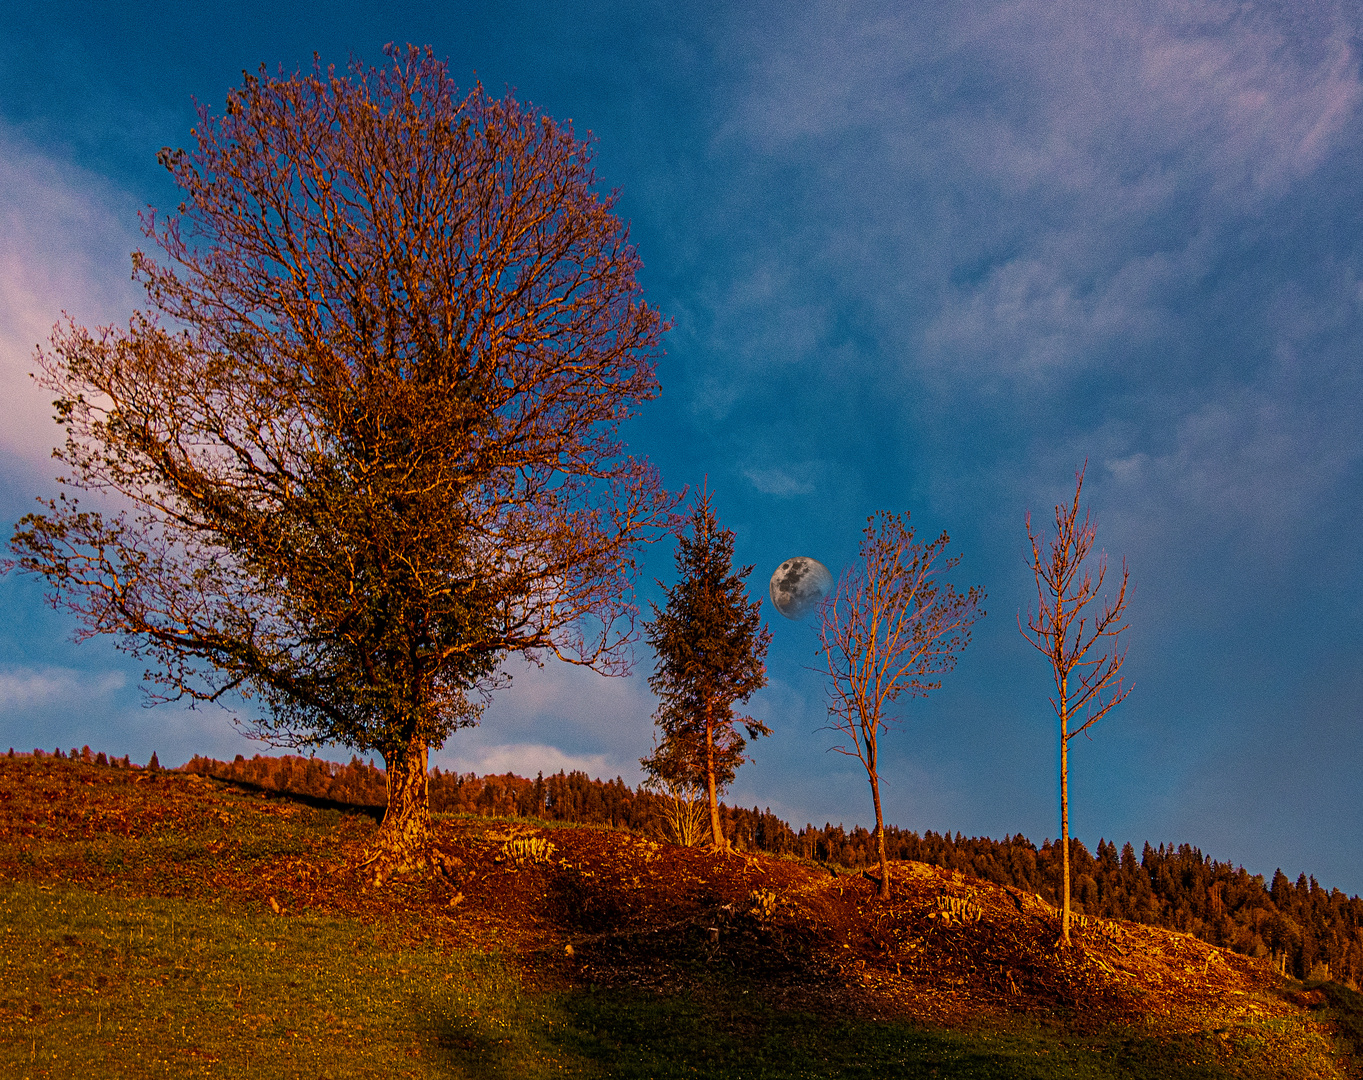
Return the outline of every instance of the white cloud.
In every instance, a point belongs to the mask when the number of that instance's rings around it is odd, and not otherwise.
[[[507,664],[513,678],[511,687],[498,693],[477,727],[456,732],[441,750],[432,753],[432,763],[459,771],[535,773],[579,769],[597,777],[622,776],[634,784],[640,776],[638,759],[649,752],[654,731],[652,717],[655,704],[642,671],[626,677],[604,677],[590,670],[549,659],[542,668],[519,659]]]
[[[1206,5],[1057,8],[1013,5],[965,50],[972,60],[1006,68],[1019,83],[1008,104],[986,111],[956,110],[938,122],[957,175],[976,188],[994,192],[1017,217],[1004,227],[1015,234],[1016,253],[998,260],[979,282],[946,290],[941,314],[924,334],[925,351],[1028,375],[1089,362],[1095,354],[1163,331],[1161,308],[1196,284],[1207,266],[1208,227],[1253,212],[1319,166],[1333,149],[1363,96],[1356,55],[1342,37],[1324,41],[1319,54],[1305,57],[1289,48],[1281,33],[1261,19],[1236,17],[1205,24]],[[1144,232],[1158,222],[1160,248],[1151,254]],[[1193,226],[1181,232],[1160,219],[1179,214]]]
[[[508,660],[505,670],[513,677],[510,688],[499,693],[489,712],[522,721],[568,717],[597,731],[612,729],[641,715],[647,720],[654,707],[643,679],[638,676],[604,676],[589,668],[562,662],[551,658],[541,666],[519,659]]]
[[[1333,202],[1355,199],[1329,166],[1357,148],[1363,100],[1356,14],[1329,5],[1243,6],[1213,2],[1020,2],[920,7],[818,3],[786,18],[765,19],[729,36],[746,78],[717,123],[710,149],[754,194],[720,200],[721,228],[742,231],[745,242],[731,274],[704,292],[714,340],[726,345],[707,377],[724,388],[733,426],[781,439],[769,417],[817,415],[823,427],[903,431],[915,472],[935,488],[971,486],[944,476],[984,470],[994,497],[1030,501],[1088,457],[1153,521],[1272,531],[1303,522],[1338,490],[1363,453],[1363,385],[1356,362],[1363,340],[1356,260],[1341,241],[1337,273],[1313,257],[1329,241],[1295,234],[1299,218],[1325,231]],[[748,457],[747,479],[767,494],[795,494],[810,480],[770,451]],[[788,313],[798,328],[799,372],[786,375],[762,346]],[[878,399],[866,402],[842,388],[875,385]],[[814,324],[804,317],[814,298],[825,316]]]
[[[13,711],[42,709],[57,706],[88,705],[92,699],[105,699],[126,686],[126,678],[122,672],[89,672],[54,666],[0,668],[0,709]]]
[[[473,753],[441,754],[439,764],[458,772],[473,772],[480,775],[512,773],[522,776],[533,776],[541,772],[547,775],[562,772],[582,771],[596,778],[610,778],[616,775],[611,757],[606,754],[573,755],[565,753],[556,747],[537,743],[501,744],[480,747]]]
[[[822,471],[821,463],[813,462],[783,467],[745,468],[742,473],[759,492],[781,498],[786,498],[809,493],[815,491],[815,481]]]
[[[735,269],[735,294],[713,289],[714,335],[733,357],[769,371],[768,353],[746,348],[787,323],[804,328],[791,355],[817,357],[828,367],[830,319],[811,324],[804,314],[821,277],[877,314],[876,336],[903,345],[912,365],[937,367],[973,380],[986,370],[1030,378],[1089,364],[1100,350],[1172,333],[1165,310],[1205,274],[1212,230],[1261,208],[1320,167],[1340,144],[1363,98],[1351,28],[1332,24],[1303,46],[1267,12],[1208,3],[1026,3],[918,8],[822,5],[735,38],[735,48],[752,53],[747,84],[719,125],[715,152],[754,152],[767,164],[756,183],[780,183],[805,209],[781,230],[749,226],[759,246],[743,257],[755,267],[782,266],[782,275]],[[765,296],[759,321],[736,296]],[[769,297],[757,285],[776,281],[783,287]]]
[[[46,461],[61,432],[52,422],[51,395],[37,387],[29,374],[36,370],[34,347],[46,341],[64,311],[86,325],[120,321],[132,310],[137,297],[130,279],[129,253],[139,244],[131,200],[95,177],[40,153],[0,120],[0,449],[32,465]]]

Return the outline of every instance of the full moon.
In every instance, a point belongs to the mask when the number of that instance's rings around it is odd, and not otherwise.
[[[796,556],[782,562],[771,577],[769,589],[772,602],[781,614],[792,620],[800,620],[807,616],[826,594],[833,584],[832,575],[824,565],[816,560],[805,556]]]

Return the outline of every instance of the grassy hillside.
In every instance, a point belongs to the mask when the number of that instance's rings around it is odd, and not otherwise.
[[[125,770],[60,759],[0,758],[0,928],[5,968],[0,998],[0,1073],[7,1076],[539,1076],[1332,1077],[1352,1075],[1347,1056],[1363,1002],[1343,987],[1281,981],[1261,963],[1181,935],[1132,923],[1091,919],[1070,951],[1056,952],[1055,911],[1034,895],[914,862],[895,865],[895,901],[874,902],[871,881],[787,858],[714,856],[608,830],[445,815],[437,825],[447,873],[370,890],[351,869],[376,820],[304,797],[281,797],[183,774]]]
[[[1302,873],[1294,883],[1279,870],[1270,882],[1230,863],[1215,861],[1190,845],[1144,845],[1139,857],[1129,842],[1119,852],[1115,844],[1100,839],[1095,855],[1071,840],[1072,907],[1092,917],[1139,922],[1192,934],[1217,946],[1266,960],[1285,974],[1311,980],[1335,979],[1354,989],[1363,977],[1363,899],[1325,888]],[[577,772],[528,779],[511,774],[480,776],[445,773],[433,768],[429,777],[432,809],[445,812],[620,826],[652,836],[667,836],[661,799],[644,789],[632,789],[620,779],[601,781]],[[923,862],[1038,895],[1051,904],[1060,903],[1063,857],[1057,840],[1036,846],[1021,834],[1000,840],[888,828],[886,842],[890,859]],[[381,806],[386,797],[384,772],[353,758],[349,766],[300,756],[258,756],[226,763],[196,756],[184,769],[221,779],[353,805]],[[807,824],[798,832],[771,812],[719,804],[722,827],[738,849],[858,868],[879,865],[874,837],[863,828]]]

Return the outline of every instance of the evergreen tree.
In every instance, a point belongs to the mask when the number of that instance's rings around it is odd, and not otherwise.
[[[691,781],[704,788],[708,796],[712,845],[726,848],[718,807],[718,793],[732,781],[747,742],[734,726],[741,723],[750,738],[771,734],[768,726],[748,716],[735,716],[734,707],[766,684],[765,657],[771,634],[760,618],[760,601],[749,600],[745,581],[754,567],[733,568],[734,533],[719,526],[707,491],[703,491],[689,518],[690,535],[679,534],[676,556],[677,582],[668,589],[665,609],[653,605],[653,619],[645,625],[645,634],[658,659],[658,668],[648,683],[661,702],[654,716],[662,735],[654,754],[640,761],[651,778],[664,782]]]

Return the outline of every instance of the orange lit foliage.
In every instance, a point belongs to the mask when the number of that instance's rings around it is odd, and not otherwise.
[[[386,68],[279,78],[248,76],[218,117],[201,108],[192,152],[165,150],[160,157],[185,195],[179,218],[143,221],[166,261],[136,253],[133,264],[152,306],[123,329],[60,328],[39,360],[65,430],[66,488],[115,494],[127,510],[93,514],[64,494],[21,522],[11,543],[22,569],[46,575],[53,600],[151,663],[162,697],[205,700],[239,692],[264,704],[253,730],[278,745],[340,744],[380,753],[387,764],[387,813],[375,843],[379,870],[422,866],[429,833],[427,751],[476,718],[506,653],[549,653],[612,673],[623,669],[638,545],[669,523],[672,504],[653,468],[624,454],[616,428],[658,390],[652,363],[665,324],[639,297],[638,258],[608,196],[598,195],[589,145],[530,106],[475,89],[462,96],[429,52],[390,50]]]

